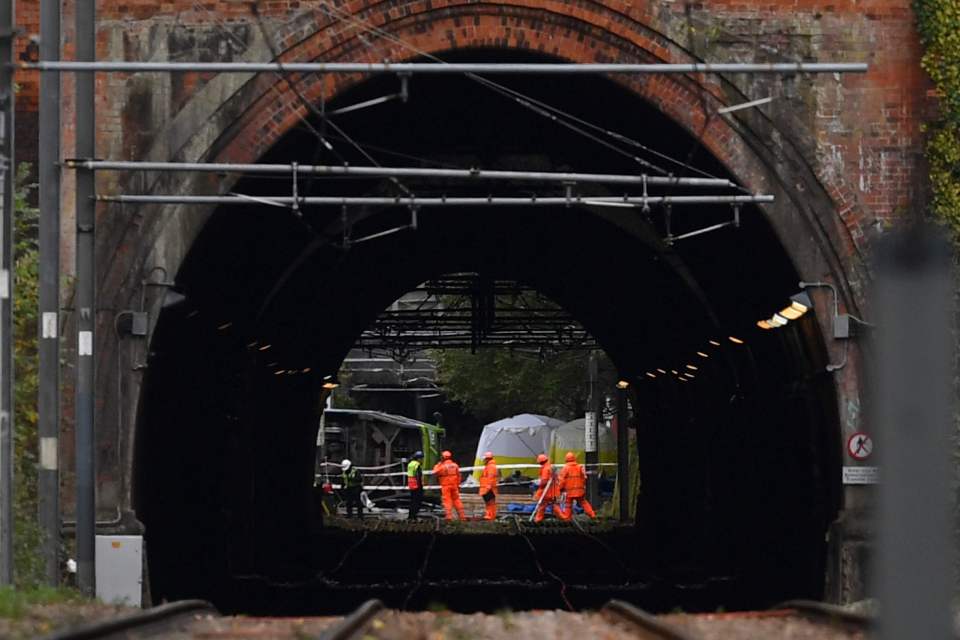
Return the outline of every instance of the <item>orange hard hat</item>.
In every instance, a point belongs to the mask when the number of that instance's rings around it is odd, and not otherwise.
[[[444,450],[441,454],[442,459],[451,459],[452,457],[452,453],[448,450]]]
[[[537,462],[541,464],[548,462],[548,457],[544,454],[539,454],[537,457]]]
[[[576,460],[576,455],[572,452],[567,452],[565,456],[565,460],[568,462],[575,462]]]
[[[485,460],[492,459],[494,456],[492,452],[488,451],[483,454],[483,459]]]

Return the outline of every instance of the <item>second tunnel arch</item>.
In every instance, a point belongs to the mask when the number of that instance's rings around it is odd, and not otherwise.
[[[498,267],[515,276],[520,272],[515,264],[511,264],[506,234],[497,240],[496,233],[507,234],[526,228],[526,236],[541,240],[544,252],[552,258],[543,262],[547,266],[566,263],[555,252],[568,249],[571,238],[579,249],[578,240],[583,239],[582,245],[590,250],[589,256],[576,256],[588,263],[599,264],[613,256],[620,261],[614,268],[608,264],[612,273],[625,273],[641,264],[655,272],[667,273],[651,279],[660,282],[678,282],[675,290],[664,286],[656,291],[667,299],[672,295],[680,296],[674,304],[660,302],[661,306],[694,311],[689,318],[682,318],[675,327],[666,327],[663,331],[685,343],[695,335],[704,339],[709,335],[718,335],[716,325],[705,321],[697,303],[691,301],[689,289],[676,274],[676,270],[664,269],[662,263],[651,267],[639,259],[637,247],[655,257],[648,244],[638,243],[636,236],[611,231],[615,226],[579,208],[573,208],[555,213],[556,223],[545,236],[542,232],[543,215],[509,211],[510,220],[494,222],[506,214],[487,213],[474,219],[463,221],[452,231],[446,226],[441,234],[436,227],[432,232],[428,224],[432,217],[424,215],[424,225],[414,233],[394,238],[395,242],[368,245],[370,252],[362,247],[353,253],[344,254],[354,275],[344,279],[336,296],[331,295],[327,299],[343,301],[331,306],[330,313],[349,304],[346,316],[326,325],[326,336],[322,328],[311,332],[310,327],[317,327],[315,314],[324,312],[316,303],[298,307],[305,299],[320,300],[323,286],[336,286],[335,279],[311,281],[310,275],[319,269],[327,271],[342,258],[336,249],[325,256],[313,256],[314,265],[301,270],[301,280],[284,287],[281,300],[274,305],[273,320],[266,323],[271,332],[269,340],[259,345],[269,344],[273,353],[292,353],[302,349],[303,344],[310,343],[314,349],[310,357],[302,363],[302,368],[314,368],[318,371],[334,367],[353,341],[356,333],[364,327],[371,316],[405,289],[425,279],[432,269],[477,268],[477,263],[469,263],[468,252],[458,251],[457,247],[470,246],[471,242],[463,239],[473,235],[474,259],[492,261],[494,270]],[[151,502],[157,499],[157,487],[150,488],[150,458],[161,455],[151,449],[159,445],[151,432],[157,424],[177,422],[176,412],[183,408],[177,406],[173,414],[165,414],[162,408],[164,396],[186,398],[189,407],[193,392],[181,386],[185,381],[171,378],[205,353],[209,355],[210,363],[197,364],[199,379],[204,380],[203,368],[212,363],[243,365],[242,361],[212,345],[218,337],[216,328],[232,318],[225,314],[216,317],[218,312],[229,308],[232,313],[245,308],[245,296],[251,291],[262,293],[264,284],[256,284],[256,278],[262,278],[268,286],[285,268],[285,262],[297,252],[285,252],[283,248],[302,246],[304,230],[300,222],[289,215],[279,219],[275,212],[245,214],[239,211],[225,211],[214,215],[191,250],[192,254],[178,274],[178,280],[188,296],[204,301],[198,304],[200,316],[206,323],[216,319],[216,324],[197,332],[189,328],[189,313],[177,319],[167,315],[167,327],[158,327],[154,350],[159,356],[151,365],[143,397],[141,425],[144,441],[138,444],[141,452],[140,461],[146,466],[137,470],[141,483],[140,505],[148,528],[163,527],[164,509]],[[297,433],[282,436],[271,442],[265,442],[251,430],[254,425],[275,425],[279,423],[313,426],[316,407],[309,404],[306,399],[312,388],[308,381],[293,383],[292,389],[284,390],[275,389],[277,382],[269,373],[267,377],[253,379],[264,384],[272,401],[259,403],[244,416],[225,411],[236,419],[248,421],[247,434],[255,440],[243,440],[248,444],[255,443],[253,450],[269,459],[291,465],[293,476],[280,473],[261,484],[259,497],[254,496],[248,508],[269,510],[279,505],[270,505],[271,497],[289,492],[290,483],[304,482],[304,461],[300,455],[291,452],[311,441],[309,430],[296,427]],[[797,277],[775,241],[758,212],[747,218],[747,238],[761,240],[757,247],[773,247],[774,260],[765,261],[765,268],[776,271],[775,281],[780,283],[761,293],[760,300],[747,305],[742,314],[749,316],[780,300],[785,290],[791,288]],[[827,433],[822,434],[817,449],[824,445],[820,462],[810,462],[817,468],[813,471],[814,479],[826,493],[816,494],[826,499],[826,512],[809,533],[811,538],[822,535],[825,524],[822,520],[834,512],[836,502],[835,487],[828,476],[835,471],[828,445],[836,423],[831,417],[830,401],[825,401],[820,409]],[[815,326],[808,323],[805,332],[808,344],[793,339],[787,344],[772,348],[774,352],[788,352],[799,361],[798,368],[806,372],[812,371],[823,357],[822,345],[818,345]],[[624,329],[624,317],[645,318],[639,313],[608,314],[610,327],[596,332],[612,343],[623,342],[627,346],[609,347],[623,360],[635,359],[628,349],[631,336],[643,333],[634,326]],[[592,305],[583,304],[577,309],[577,291],[585,297],[603,292],[596,284],[592,292],[584,281],[579,288],[555,292],[558,300],[567,301],[576,315],[590,316]],[[257,536],[266,535],[270,540],[282,534],[284,528],[298,528],[298,515],[293,520],[265,517],[261,519],[272,524],[258,524]],[[365,295],[371,292],[364,283],[375,282],[378,269],[389,277],[395,277],[396,271],[387,265],[405,264],[409,271],[381,291],[365,299]],[[563,281],[553,269],[554,273],[541,273],[537,283],[549,292],[563,288]],[[381,213],[380,221],[400,223],[408,214],[405,210]],[[209,447],[217,447],[212,434],[196,434],[195,443]],[[659,420],[668,423],[675,417],[667,405],[658,408]],[[183,332],[179,337],[183,344],[174,348],[170,342],[173,327]],[[176,536],[154,547],[157,553],[162,555],[164,543],[169,549],[175,547]],[[325,343],[329,349],[323,358],[316,358],[316,347]],[[224,393],[238,395],[238,390],[227,391],[229,385],[220,379],[218,388]],[[238,437],[236,433],[229,434],[212,425],[207,426],[227,439]],[[276,567],[291,561],[268,557],[267,561]],[[216,413],[224,407],[207,407],[211,420],[217,420]],[[280,502],[288,507],[302,503],[299,497]],[[817,390],[818,397],[829,398],[833,388]],[[394,263],[376,255],[376,251],[393,254]],[[200,467],[200,460],[193,463],[188,459],[183,461],[184,468]],[[649,325],[645,333],[656,340],[671,341],[651,332]],[[243,287],[223,286],[232,279],[243,282]],[[644,278],[625,279],[640,287],[644,285]],[[435,217],[465,215],[451,212],[436,212]],[[208,278],[207,286],[196,286],[197,278]],[[208,301],[218,297],[223,306],[219,309]],[[405,255],[418,256],[416,261],[398,259]],[[703,252],[703,245],[695,245],[692,253]],[[550,240],[566,238],[567,245],[560,241],[554,246]],[[445,258],[434,257],[435,264],[428,264],[428,258],[442,254]],[[588,233],[599,233],[598,237],[583,238]],[[285,420],[277,418],[276,407],[282,407],[280,416]],[[244,447],[234,444],[230,450],[237,451]],[[274,153],[282,153],[282,144],[278,146]],[[257,185],[248,185],[255,194]],[[485,234],[489,235],[482,241],[476,239]],[[738,248],[735,242],[727,248]],[[800,393],[800,404],[806,402]],[[250,391],[250,387],[244,387],[243,393]],[[813,494],[805,495],[812,502]],[[602,316],[592,324],[603,321]],[[208,272],[201,276],[196,275],[202,271]],[[411,246],[403,243],[421,243]],[[591,277],[596,272],[586,272]]]

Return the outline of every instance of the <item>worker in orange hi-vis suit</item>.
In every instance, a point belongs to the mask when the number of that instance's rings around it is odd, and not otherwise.
[[[460,520],[465,520],[463,505],[460,496],[460,468],[452,459],[452,453],[446,450],[441,453],[441,461],[436,464],[433,469],[434,475],[439,481],[446,520],[453,520],[453,511],[456,510]]]
[[[585,497],[587,476],[584,466],[577,463],[575,453],[567,452],[565,457],[566,463],[558,474],[558,490],[566,493],[566,509],[559,514],[561,519],[568,520],[573,516],[573,502],[578,502],[586,514],[591,518],[595,519],[596,515],[592,507]]]
[[[485,464],[480,477],[479,488],[479,494],[483,499],[485,503],[485,520],[495,520],[497,515],[496,497],[498,493],[498,474],[496,462],[494,458],[493,453],[488,451],[484,453],[483,460]]]
[[[534,522],[540,522],[543,520],[545,511],[548,505],[553,505],[553,514],[563,519],[564,515],[557,501],[560,494],[557,480],[554,476],[552,465],[548,457],[544,454],[540,454],[537,458],[537,462],[541,465],[538,486],[535,498],[539,504],[535,512]]]

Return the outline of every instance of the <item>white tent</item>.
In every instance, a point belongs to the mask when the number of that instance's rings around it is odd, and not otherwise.
[[[554,430],[549,454],[553,464],[563,464],[566,452],[574,452],[577,456],[578,462],[585,463],[585,419],[580,418],[563,424]],[[602,421],[598,427],[598,445],[599,461],[603,463],[615,463],[617,459],[617,446],[611,427]],[[608,471],[606,475],[613,475],[616,471]]]
[[[476,453],[475,466],[483,466],[482,456],[487,451],[491,451],[499,464],[535,464],[536,456],[542,453],[549,455],[551,447],[553,431],[564,423],[562,421],[545,416],[524,413],[485,425],[481,434]],[[519,470],[526,476],[537,477],[537,468]],[[480,470],[474,472],[473,477],[479,478]]]

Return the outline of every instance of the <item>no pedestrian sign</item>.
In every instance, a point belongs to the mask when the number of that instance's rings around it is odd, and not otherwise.
[[[871,456],[873,449],[873,442],[871,437],[865,433],[861,432],[856,432],[848,438],[847,446],[847,450],[850,456],[854,459],[860,461],[866,460]]]

